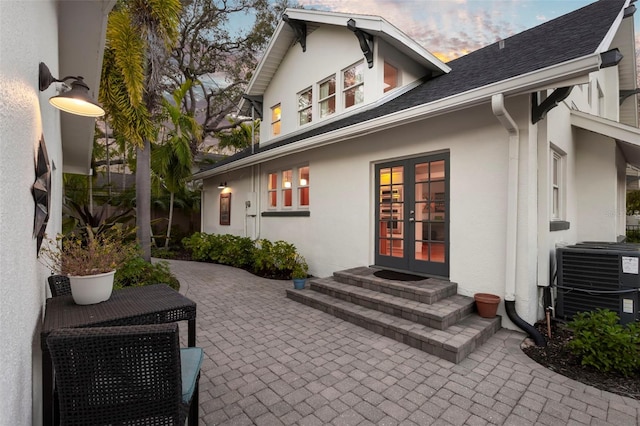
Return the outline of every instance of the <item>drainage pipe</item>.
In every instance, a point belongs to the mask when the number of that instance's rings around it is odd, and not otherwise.
[[[515,122],[505,108],[503,94],[497,94],[492,96],[491,104],[493,113],[509,134],[509,152],[507,186],[507,218],[505,262],[505,311],[512,322],[530,335],[537,346],[546,346],[545,338],[531,325],[522,319],[517,313],[515,307],[515,292],[517,254],[517,228],[518,206],[519,150],[519,130]]]

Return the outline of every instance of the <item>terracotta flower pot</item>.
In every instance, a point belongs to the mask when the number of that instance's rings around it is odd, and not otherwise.
[[[478,313],[481,317],[486,318],[492,318],[496,316],[497,309],[501,299],[499,296],[491,294],[485,293],[475,293],[474,298]]]

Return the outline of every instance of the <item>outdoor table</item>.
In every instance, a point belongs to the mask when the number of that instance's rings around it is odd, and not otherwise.
[[[114,291],[109,300],[97,304],[87,305],[77,305],[73,300],[72,296],[61,296],[47,299],[44,322],[41,332],[43,391],[43,422],[45,426],[53,425],[56,418],[57,407],[54,401],[54,374],[52,362],[46,342],[47,336],[54,330],[61,328],[67,328],[136,325],[166,323],[184,320],[188,321],[188,346],[193,347],[196,342],[196,303],[163,283],[149,286],[131,287]]]

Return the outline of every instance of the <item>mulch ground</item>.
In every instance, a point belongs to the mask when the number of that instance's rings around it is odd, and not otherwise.
[[[628,377],[613,373],[605,373],[588,366],[581,365],[580,360],[568,350],[567,344],[573,337],[572,332],[564,324],[552,322],[551,338],[548,338],[546,322],[542,321],[535,324],[536,328],[547,338],[547,347],[528,346],[523,348],[523,352],[538,363],[560,374],[585,384],[593,386],[599,389],[640,400],[640,375],[638,374]]]

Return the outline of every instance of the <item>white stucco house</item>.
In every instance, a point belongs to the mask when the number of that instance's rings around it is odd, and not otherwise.
[[[615,241],[625,233],[625,168],[640,163],[633,3],[628,0],[602,0],[445,64],[381,17],[294,9],[287,10],[250,82],[245,97],[246,113],[261,119],[260,143],[192,176],[203,180],[202,231],[292,242],[309,262],[312,276],[327,277],[337,271],[363,266],[374,266],[450,280],[458,284],[458,294],[470,296],[477,292],[491,292],[514,304],[520,317],[531,324],[542,315],[542,292],[553,281],[555,245],[583,241]],[[230,221],[220,215],[221,194],[230,194]],[[502,326],[514,328],[514,324],[503,315]]]
[[[0,134],[0,272],[4,278],[1,285],[0,320],[2,373],[0,377],[0,425],[42,424],[41,354],[39,334],[47,292],[46,279],[50,272],[38,261],[36,253],[37,240],[34,236],[34,219],[36,208],[31,188],[36,178],[35,165],[40,140],[44,140],[48,154],[51,177],[49,219],[46,231],[51,236],[61,231],[62,200],[62,172],[89,174],[95,119],[71,115],[50,105],[47,99],[56,95],[61,83],[55,83],[43,91],[39,91],[39,63],[45,63],[55,78],[61,79],[66,76],[83,76],[95,100],[98,94],[107,18],[116,0],[76,1],[35,1],[9,0],[0,2]]]

